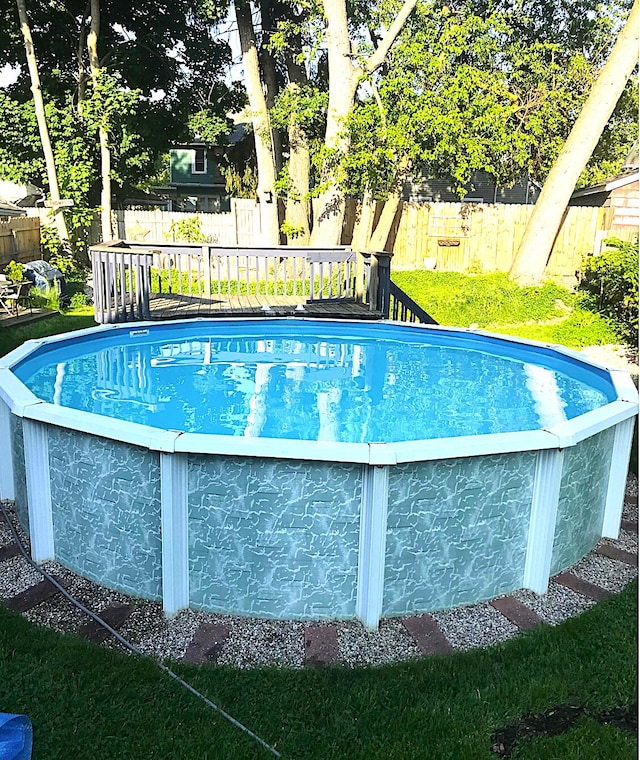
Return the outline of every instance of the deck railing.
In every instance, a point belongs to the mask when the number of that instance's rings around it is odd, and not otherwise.
[[[385,313],[387,318],[397,321],[408,322],[416,322],[426,324],[438,324],[430,315],[401,289],[389,279],[389,301],[387,309]]]
[[[265,304],[279,296],[295,297],[306,303],[349,300],[365,304],[372,311],[388,314],[390,287],[390,254],[382,252],[359,252],[343,247],[317,249],[305,247],[235,248],[193,244],[148,244],[125,241],[114,241],[91,248],[96,322],[103,323],[141,320],[151,318],[151,301],[154,296],[163,295],[214,301],[222,296],[230,300],[256,297]]]

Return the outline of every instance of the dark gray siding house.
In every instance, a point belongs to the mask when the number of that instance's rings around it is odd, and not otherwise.
[[[511,186],[499,186],[489,174],[483,171],[477,171],[472,174],[471,182],[466,186],[466,195],[461,198],[455,191],[452,183],[445,179],[430,178],[423,176],[417,176],[411,181],[404,184],[403,200],[413,202],[472,202],[493,204],[497,203],[514,204],[535,204],[540,192],[540,186],[530,178],[526,177],[518,181]]]

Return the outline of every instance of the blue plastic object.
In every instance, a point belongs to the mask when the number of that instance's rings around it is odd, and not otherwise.
[[[31,722],[28,717],[23,715],[0,713],[0,760],[30,760],[32,752],[32,737],[33,731]]]

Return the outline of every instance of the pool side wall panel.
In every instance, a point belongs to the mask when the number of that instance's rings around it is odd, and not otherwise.
[[[57,559],[67,567],[100,584],[141,598],[162,599],[162,546],[160,524],[160,470],[158,453],[131,445],[51,426],[49,430],[49,448],[54,539]]]
[[[13,458],[12,443],[13,445],[12,426],[12,416],[9,406],[0,398],[0,449],[5,453],[0,460],[0,499],[7,500],[14,500],[15,496],[14,477]]]
[[[29,522],[26,473],[24,449],[23,419],[12,414],[10,422],[11,428],[11,452],[13,463],[14,493],[16,511],[18,518],[25,529],[29,530]]]
[[[287,460],[191,455],[188,460],[190,605],[199,609],[270,618],[350,618],[355,616],[362,475],[362,467],[358,465]]]
[[[399,465],[390,469],[385,584],[382,614],[387,616],[432,611],[484,600],[521,587],[525,563],[530,512],[536,465],[536,452],[518,453]]]
[[[572,447],[565,449],[551,564],[551,575],[555,575],[571,566],[593,549],[601,537],[610,474],[612,467],[612,454],[616,429],[612,427],[584,440]]]

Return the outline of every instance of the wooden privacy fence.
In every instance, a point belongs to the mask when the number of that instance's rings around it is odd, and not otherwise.
[[[0,271],[12,260],[24,263],[41,258],[40,243],[40,219],[31,217],[15,217],[5,222],[0,222]]]
[[[215,213],[199,213],[169,212],[157,210],[119,210],[112,213],[113,228],[116,238],[150,243],[165,242],[174,242],[184,240],[184,230],[191,222],[202,234],[202,242],[225,246],[256,246],[260,244],[261,221],[259,204],[252,200],[240,199],[232,199],[231,212]]]
[[[435,267],[440,270],[465,271],[471,268],[508,271],[510,267],[533,209],[532,205],[500,204],[426,203],[421,204],[405,203],[391,236],[394,269],[419,269]],[[584,256],[593,252],[603,236],[604,211],[596,207],[568,207],[547,267],[547,276],[558,279],[572,279]]]
[[[465,271],[473,269],[509,271],[534,206],[513,204],[405,203],[390,234],[387,249],[393,252],[395,269],[420,269],[436,267],[440,270]],[[113,212],[114,231],[119,239],[142,242],[150,247],[179,240],[181,223],[188,225],[194,217],[205,241],[215,245],[231,247],[238,246],[254,247],[261,245],[259,204],[247,199],[232,199],[231,213],[205,214],[191,214],[176,212],[129,210]],[[600,251],[603,239],[617,233],[608,229],[606,210],[595,207],[576,207],[568,207],[549,262],[546,274],[552,278],[571,280],[585,255]],[[349,201],[341,243],[351,244],[356,211],[355,201]],[[95,235],[90,242],[97,243]]]
[[[179,304],[171,316],[184,316],[184,311],[191,311],[194,303],[212,313],[233,311],[250,313],[273,304],[281,307],[324,302],[352,302],[364,305],[371,311],[388,315],[391,296],[389,254],[369,252],[360,253],[345,247],[318,249],[308,247],[236,248],[191,244],[157,244],[152,247],[133,241],[114,241],[91,248],[93,284],[96,322],[103,323],[149,319],[153,314],[165,316],[169,301]]]

